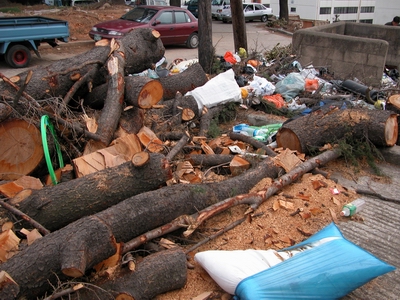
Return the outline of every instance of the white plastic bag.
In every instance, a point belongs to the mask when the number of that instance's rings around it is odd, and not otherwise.
[[[249,249],[247,250],[237,250],[231,251],[213,250],[196,253],[194,259],[202,266],[218,285],[228,293],[234,295],[236,287],[240,281],[252,275],[265,270],[279,263],[283,260],[288,258],[287,253],[279,254],[274,250],[259,250]],[[279,258],[281,255],[282,259]]]
[[[254,75],[253,79],[254,80],[249,83],[249,86],[253,88],[254,92],[254,95],[257,96],[272,95],[275,91],[275,86],[265,78]]]
[[[236,81],[234,71],[230,68],[227,72],[222,73],[211,79],[204,85],[186,93],[185,95],[190,95],[194,97],[198,104],[199,109],[201,112],[204,106],[210,108],[222,104],[230,102],[238,102],[242,103],[242,99],[241,90]]]

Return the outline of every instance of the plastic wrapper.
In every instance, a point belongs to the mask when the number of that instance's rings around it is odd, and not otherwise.
[[[336,224],[332,223],[306,240],[294,246],[277,251],[273,250],[260,250],[210,251],[200,252],[195,255],[195,259],[208,273],[223,290],[234,295],[236,300],[293,299],[338,299],[344,296],[373,279],[388,272],[395,270],[395,268],[344,238]]]
[[[277,82],[275,86],[275,92],[281,94],[285,101],[289,101],[294,98],[302,91],[304,91],[305,83],[305,81],[303,77],[300,73],[289,73],[285,78],[280,81]]]

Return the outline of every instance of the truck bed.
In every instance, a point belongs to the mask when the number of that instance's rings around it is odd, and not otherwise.
[[[31,16],[33,17],[20,17],[0,18],[0,43],[4,42],[5,43],[18,42],[26,40],[33,40],[37,41],[55,39],[66,42],[68,42],[69,34],[68,21],[59,20],[43,17]]]

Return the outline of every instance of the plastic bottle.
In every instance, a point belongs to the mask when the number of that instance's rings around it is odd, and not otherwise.
[[[340,214],[342,216],[352,216],[357,213],[361,211],[365,205],[365,200],[361,199],[357,199],[353,201],[352,202],[345,205],[344,205]]]

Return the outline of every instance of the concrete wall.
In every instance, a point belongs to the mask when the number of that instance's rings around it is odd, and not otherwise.
[[[343,22],[339,22],[326,25],[298,30],[293,34],[292,43],[294,54],[296,54],[298,61],[304,66],[310,64],[314,66],[326,66],[332,72],[334,72],[335,78],[344,80],[357,78],[366,84],[379,88],[385,65],[386,64],[400,67],[400,46],[398,42],[400,39],[400,28],[378,25]]]

